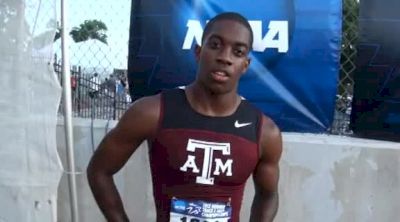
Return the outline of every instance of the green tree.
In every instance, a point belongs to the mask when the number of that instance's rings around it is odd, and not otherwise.
[[[84,22],[77,27],[73,27],[73,28],[69,34],[75,42],[82,42],[91,39],[99,40],[101,42],[105,44],[107,44],[107,36],[105,32],[107,31],[107,27],[102,21],[96,20],[85,20]],[[61,37],[61,28],[58,28],[58,30],[56,33],[54,41],[55,41]]]

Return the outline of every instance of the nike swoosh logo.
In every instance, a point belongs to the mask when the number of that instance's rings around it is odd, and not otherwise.
[[[250,122],[244,123],[240,123],[236,120],[234,124],[235,127],[238,128],[244,127],[253,124]]]

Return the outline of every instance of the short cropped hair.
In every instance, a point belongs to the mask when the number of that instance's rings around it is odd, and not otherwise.
[[[234,12],[226,12],[219,14],[211,19],[206,25],[204,29],[202,39],[202,43],[204,42],[205,36],[207,36],[216,22],[223,20],[229,20],[238,22],[243,25],[247,28],[250,34],[250,40],[249,44],[250,48],[252,48],[253,40],[253,32],[250,25],[248,21],[245,17],[238,13]]]

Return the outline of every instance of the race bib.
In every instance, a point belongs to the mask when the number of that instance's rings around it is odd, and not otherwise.
[[[181,199],[173,198],[171,201],[170,222],[228,222],[231,218],[232,209],[229,203],[206,202],[204,201],[192,201]]]

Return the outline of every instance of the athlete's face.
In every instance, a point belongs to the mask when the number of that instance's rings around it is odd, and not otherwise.
[[[221,94],[228,93],[233,91],[236,92],[237,86],[240,78],[246,71],[250,62],[248,55],[250,48],[250,31],[242,24],[236,21],[230,20],[221,20],[215,22],[208,33],[204,38],[203,45],[196,48],[196,57],[198,64],[198,72],[197,81],[208,89],[217,94]]]

